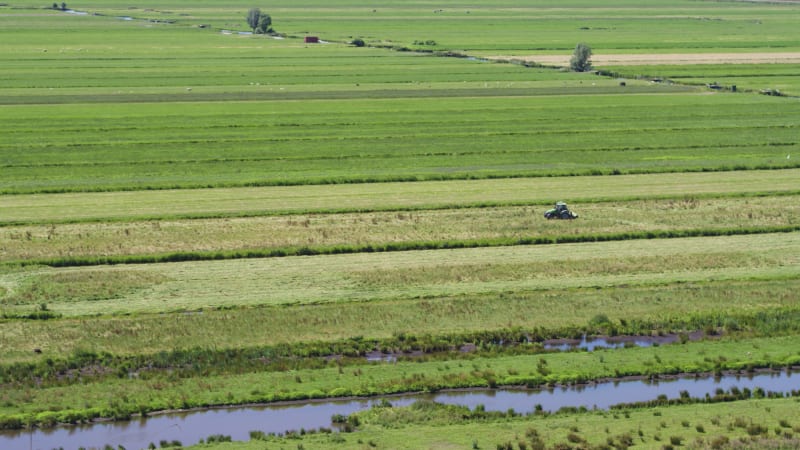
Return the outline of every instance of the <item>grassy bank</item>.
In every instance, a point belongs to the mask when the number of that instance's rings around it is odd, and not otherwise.
[[[704,448],[772,448],[797,449],[798,421],[796,399],[762,399],[712,404],[649,408],[618,412],[565,413],[518,418],[495,417],[468,421],[454,417],[464,415],[463,410],[427,405],[403,408],[379,408],[358,416],[362,422],[357,432],[350,434],[300,434],[296,432],[285,438],[268,438],[232,444],[207,444],[196,448],[228,449],[233,448],[257,449],[267,445],[326,449],[331,448],[390,448],[403,449],[432,448],[561,448],[581,446],[592,448],[615,448],[626,447],[659,449],[667,447]],[[389,417],[393,419],[391,426],[385,420]]]
[[[444,335],[468,333],[463,342],[471,342],[469,334],[518,327],[533,336],[576,337],[585,332],[598,333],[643,334],[717,329],[731,332],[746,330],[762,333],[785,333],[793,331],[784,321],[769,317],[777,311],[785,311],[788,319],[796,306],[793,293],[798,288],[796,279],[763,281],[715,282],[643,287],[619,287],[607,289],[553,290],[538,292],[511,292],[481,296],[302,306],[205,310],[201,312],[92,318],[90,324],[83,318],[42,321],[9,321],[3,324],[4,362],[34,362],[49,358],[57,358],[84,350],[123,356],[158,353],[197,347],[225,349],[252,348],[320,342],[329,345],[360,336],[367,340],[355,347],[364,352],[363,346],[405,350],[424,349]],[[405,335],[426,337],[418,346],[394,341]],[[610,321],[597,323],[595,318],[604,316]],[[364,323],[375,325],[365,330]],[[333,354],[343,350],[328,350]]]
[[[540,357],[529,356],[482,358],[461,361],[407,362],[340,367],[332,359],[326,368],[285,372],[265,372],[183,379],[172,377],[113,379],[87,385],[70,385],[36,389],[24,387],[3,394],[4,406],[0,408],[5,423],[36,423],[47,417],[58,422],[90,419],[94,417],[124,417],[132,413],[214,405],[252,403],[327,397],[359,396],[419,391],[433,391],[445,388],[504,385],[540,385],[548,383],[574,383],[610,377],[738,369],[773,365],[782,366],[800,363],[795,337],[728,341],[707,341],[650,348],[636,348],[604,352],[551,354]]]

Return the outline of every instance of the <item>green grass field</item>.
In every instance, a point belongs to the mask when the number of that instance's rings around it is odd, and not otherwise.
[[[669,65],[649,66],[604,66],[603,69],[631,77],[642,76],[657,77],[671,80],[683,84],[703,86],[716,83],[730,90],[733,85],[740,91],[760,92],[764,90],[776,90],[782,93],[796,97],[800,89],[800,81],[796,75],[798,71],[798,64],[706,64],[682,66]]]
[[[739,54],[800,53],[797,3],[616,0],[385,2],[306,0],[276,7],[246,3],[90,0],[65,13],[28,0],[0,4],[0,377],[0,428],[48,426],[181,408],[473,387],[570,383],[626,377],[797,366],[800,265],[800,155],[797,63],[600,65],[601,73],[581,73],[520,62],[541,55],[569,55],[579,41],[590,44],[596,55]],[[534,448],[673,448],[797,447],[797,398],[747,399],[721,404],[668,405],[617,412],[566,412],[554,415],[483,418],[468,412],[427,405],[360,413],[356,432],[268,438],[267,448],[500,448],[505,443]],[[544,353],[543,338],[577,338],[583,334],[702,335],[700,340],[672,345],[591,352]],[[248,35],[247,10],[255,5],[272,15],[276,36]],[[575,221],[546,221],[541,213],[561,199],[581,215]],[[417,351],[419,356],[394,363],[364,361],[366,351]],[[202,448],[263,448],[263,441]],[[779,90],[784,96],[759,95],[762,89]],[[321,44],[303,43],[312,34]]]
[[[412,46],[414,41],[435,40],[438,47],[471,51],[512,51],[521,52],[537,50],[568,53],[574,48],[576,39],[594,43],[599,48],[637,52],[676,49],[704,52],[725,49],[744,51],[783,48],[798,49],[798,44],[794,32],[793,15],[797,13],[797,5],[789,2],[766,5],[758,3],[714,3],[677,0],[664,4],[655,4],[638,0],[617,0],[598,3],[585,0],[567,1],[506,2],[472,3],[461,0],[447,0],[435,3],[392,1],[379,5],[361,0],[338,2],[334,5],[320,0],[306,0],[289,5],[261,6],[272,15],[275,30],[292,36],[319,35],[332,42],[348,41],[354,37],[362,37],[368,42]],[[75,5],[75,9],[102,14],[102,20],[130,17],[166,22],[177,28],[206,24],[216,29],[249,30],[244,17],[253,3],[229,2],[222,6],[217,3],[202,1],[188,5],[183,2],[146,1],[131,5],[105,0],[94,0],[84,4]],[[49,5],[24,0],[10,4],[17,7],[40,8]],[[97,22],[94,17],[73,16],[73,24],[80,21]],[[155,25],[133,21],[122,25],[129,27]],[[22,25],[23,29],[30,32],[30,27]]]
[[[253,305],[302,304],[353,301],[376,301],[419,298],[430,298],[550,289],[671,284],[711,280],[764,279],[797,277],[800,249],[798,232],[784,235],[767,234],[708,238],[641,240],[621,245],[617,242],[562,244],[555,249],[550,246],[526,246],[296,257],[131,266],[29,270],[14,272],[2,280],[7,292],[4,299],[9,312],[21,307],[34,308],[45,302],[50,310],[68,315],[88,316],[105,313],[156,312]]]
[[[514,245],[532,239],[561,239],[609,236],[643,236],[647,233],[692,233],[701,234],[766,232],[793,229],[799,198],[795,195],[778,195],[766,197],[757,193],[740,197],[714,198],[657,199],[575,203],[582,217],[579,226],[539,221],[545,206],[537,205],[471,207],[467,204],[441,208],[387,211],[324,213],[306,212],[272,215],[265,209],[265,216],[192,219],[109,220],[95,219],[83,223],[17,225],[0,228],[0,241],[4,247],[3,263],[42,263],[97,258],[97,262],[110,261],[108,254],[116,255],[122,262],[127,257],[162,256],[181,253],[213,256],[227,252],[290,252],[299,248],[310,248],[323,253],[335,248],[353,248],[391,244],[421,247],[438,243],[453,246],[460,241],[464,245]],[[735,225],[728,222],[731,217],[736,219]]]

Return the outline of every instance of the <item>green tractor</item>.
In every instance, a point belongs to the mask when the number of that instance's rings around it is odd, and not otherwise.
[[[564,219],[569,220],[578,218],[578,215],[569,210],[565,202],[557,202],[554,208],[549,210],[544,213],[544,217],[547,219]]]

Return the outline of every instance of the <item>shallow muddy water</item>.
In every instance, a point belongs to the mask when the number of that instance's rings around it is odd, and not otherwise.
[[[590,352],[603,349],[613,349],[629,347],[650,347],[656,345],[667,345],[682,341],[678,334],[668,334],[660,336],[631,336],[627,335],[610,337],[600,336],[591,336],[583,335],[581,339],[549,339],[542,342],[543,349],[550,351],[563,351],[584,350]],[[386,353],[376,350],[365,354],[365,360],[372,362],[396,362],[400,357],[409,358],[423,357],[427,354],[421,351],[415,351],[403,353]],[[685,340],[694,341],[702,339],[704,335],[701,330],[687,334]],[[463,344],[460,349],[463,354],[477,351],[477,346],[473,344]],[[504,342],[500,341],[494,344],[502,346]]]
[[[584,335],[580,340],[576,339],[558,339],[548,340],[544,342],[544,349],[551,350],[566,351],[579,349],[591,352],[598,349],[611,349],[629,347],[650,347],[654,345],[661,345],[672,344],[680,341],[680,336],[671,334],[662,336],[620,336],[610,337],[588,336]],[[691,341],[697,340],[702,338],[702,332],[694,332],[686,336]]]
[[[64,427],[45,430],[5,432],[0,435],[0,448],[10,450],[93,447],[100,448],[107,444],[133,449],[146,448],[152,441],[158,448],[160,441],[180,441],[185,445],[195,444],[211,435],[218,434],[229,436],[234,440],[249,440],[250,431],[282,433],[289,430],[332,428],[331,417],[335,414],[347,415],[367,408],[386,399],[396,406],[406,406],[418,400],[431,400],[442,403],[467,406],[472,409],[481,404],[488,411],[505,411],[512,409],[518,413],[533,413],[539,404],[544,411],[555,411],[563,407],[580,407],[606,409],[615,404],[652,400],[663,394],[671,399],[680,397],[680,391],[687,391],[691,397],[703,397],[707,394],[713,395],[716,389],[728,390],[735,387],[786,393],[800,389],[800,373],[783,371],[779,373],[763,373],[750,376],[726,376],[718,378],[680,378],[675,380],[652,382],[640,380],[630,380],[539,390],[481,389],[339,401],[324,401],[262,406],[210,409],[158,415],[139,420]]]

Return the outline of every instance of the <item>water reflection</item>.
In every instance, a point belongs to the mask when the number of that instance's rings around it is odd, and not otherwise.
[[[611,349],[629,347],[650,347],[656,345],[662,345],[675,343],[679,341],[680,337],[674,334],[659,336],[626,336],[604,337],[594,337],[583,335],[581,339],[556,339],[548,340],[543,343],[546,350],[550,350],[567,351],[577,349],[585,350],[590,352],[599,349]],[[697,340],[702,337],[702,333],[697,332],[686,335],[686,340]]]
[[[195,444],[211,435],[220,434],[230,436],[234,440],[249,440],[250,431],[282,433],[288,430],[313,429],[332,427],[331,418],[334,414],[348,415],[388,399],[395,406],[405,406],[422,399],[448,404],[468,406],[472,409],[481,404],[488,411],[505,411],[512,409],[518,413],[533,413],[539,407],[543,410],[552,412],[565,407],[607,408],[615,404],[653,400],[662,394],[671,399],[680,397],[683,390],[693,397],[703,397],[707,394],[713,395],[716,389],[746,388],[785,393],[800,389],[800,376],[786,372],[757,374],[752,376],[728,376],[717,378],[684,378],[667,381],[628,380],[573,387],[562,387],[540,390],[477,390],[383,397],[344,401],[324,401],[263,406],[212,409],[159,415],[141,420],[66,427],[43,430],[0,433],[0,448],[10,450],[93,447],[100,448],[107,444],[133,449],[145,448],[152,442],[158,447],[161,441],[179,441],[186,445]]]

